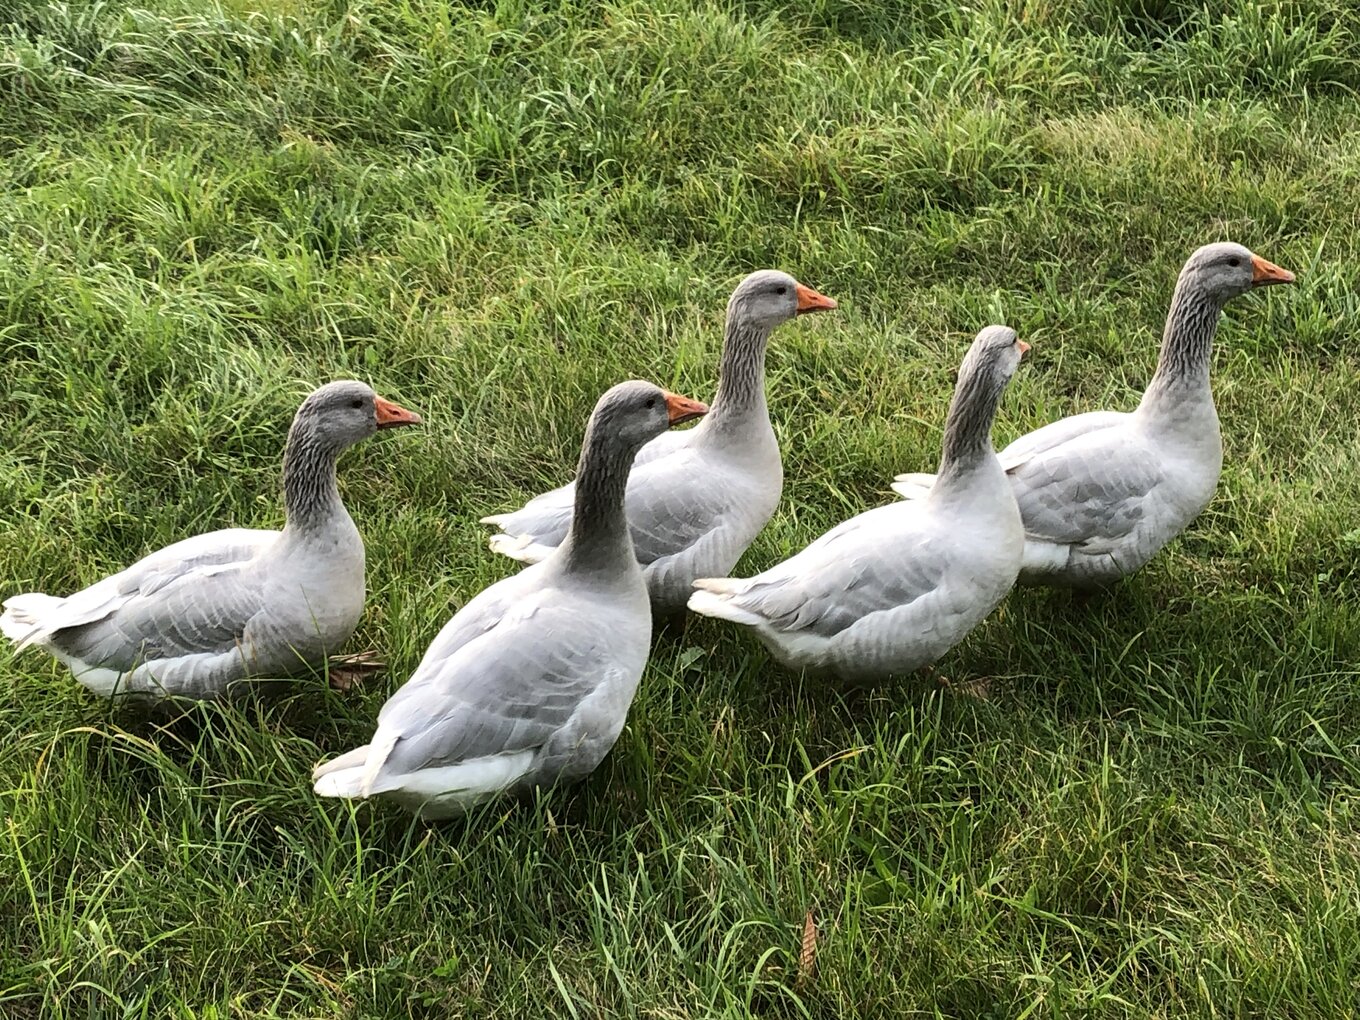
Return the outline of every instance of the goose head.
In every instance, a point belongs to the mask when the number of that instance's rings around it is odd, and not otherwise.
[[[1294,274],[1258,256],[1242,245],[1230,242],[1221,242],[1203,246],[1195,251],[1186,262],[1180,274],[1180,286],[1192,288],[1220,305],[1255,288],[1276,284],[1294,283]]]
[[[366,383],[353,380],[340,380],[323,385],[308,396],[299,409],[294,420],[294,429],[307,432],[322,446],[336,450],[342,450],[372,435],[378,430],[421,423],[420,415],[378,396]]]
[[[837,302],[800,283],[790,275],[776,270],[761,270],[750,274],[744,278],[734,291],[728,303],[728,318],[763,329],[771,330],[798,315],[837,308]]]
[[[639,380],[632,380],[615,385],[601,396],[592,415],[590,428],[591,432],[615,442],[622,448],[634,451],[672,426],[700,417],[709,410],[706,404],[665,390],[651,383]]]
[[[1005,386],[1017,369],[1023,356],[1030,348],[1029,344],[1019,339],[1015,329],[1002,325],[987,326],[977,334],[960,367],[958,376],[961,384],[964,380],[978,380],[986,390],[998,390]]]

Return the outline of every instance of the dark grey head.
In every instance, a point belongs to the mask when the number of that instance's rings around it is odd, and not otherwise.
[[[1295,278],[1293,274],[1259,257],[1243,246],[1232,242],[1221,242],[1203,246],[1195,251],[1185,263],[1179,276],[1178,287],[1192,288],[1220,305],[1252,289],[1273,284],[1292,283]]]
[[[327,448],[342,450],[372,435],[379,429],[421,423],[420,415],[379,397],[366,383],[352,380],[340,380],[323,385],[306,398],[297,412],[292,426],[293,431],[304,430]]]
[[[728,318],[753,326],[771,330],[798,315],[815,311],[836,309],[837,302],[801,284],[790,275],[776,270],[761,270],[750,274],[736,287],[728,303]]]
[[[630,380],[613,386],[600,397],[591,416],[589,428],[592,437],[615,443],[622,449],[634,451],[672,426],[705,414],[708,409],[705,404],[664,390],[648,381]]]
[[[959,386],[963,386],[966,380],[977,379],[986,381],[999,388],[1008,382],[1016,370],[1024,353],[1029,350],[1029,344],[1019,340],[1015,329],[1002,325],[990,325],[979,332],[966,354],[959,371]]]

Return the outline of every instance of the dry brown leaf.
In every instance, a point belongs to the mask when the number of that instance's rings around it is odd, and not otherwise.
[[[813,911],[810,907],[805,915],[795,988],[802,988],[810,977],[814,970],[817,950],[818,934]]]
[[[342,692],[347,692],[362,683],[365,678],[382,670],[387,665],[378,656],[377,651],[372,649],[346,656],[333,656],[328,661],[328,681],[331,687]]]

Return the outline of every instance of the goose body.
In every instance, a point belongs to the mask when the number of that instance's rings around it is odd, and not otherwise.
[[[418,422],[420,417],[378,397],[365,384],[345,381],[324,386],[307,398],[295,419],[285,459],[285,495],[290,517],[283,531],[227,529],[191,537],[153,553],[125,569],[65,598],[30,592],[6,600],[0,630],[20,648],[39,646],[67,665],[81,683],[98,695],[175,696],[203,699],[221,695],[232,682],[249,677],[290,675],[325,662],[352,634],[363,611],[365,558],[361,536],[340,500],[335,483],[335,459],[343,449],[379,428]]]
[[[990,327],[979,334],[964,361],[946,429],[941,481],[926,499],[874,508],[836,527],[790,559],[750,579],[699,579],[688,606],[696,612],[750,626],[780,662],[791,669],[830,673],[846,679],[869,680],[913,670],[937,660],[992,611],[1014,583],[1025,543],[1014,495],[990,445],[989,432],[998,399],[1026,348],[1007,327]]]
[[[735,290],[729,303],[719,388],[710,413],[692,430],[658,436],[639,451],[627,487],[627,512],[634,546],[656,612],[667,615],[683,609],[696,577],[729,572],[764,527],[778,505],[783,481],[780,451],[769,418],[764,389],[764,356],[770,335],[777,326],[798,314],[836,307],[836,303],[780,272],[762,271],[749,275]],[[573,483],[536,497],[519,510],[482,519],[502,531],[490,540],[491,549],[527,563],[541,562],[567,536],[573,512]]]
[[[1223,450],[1219,423],[1209,383],[1211,345],[1225,302],[1255,287],[1292,281],[1294,276],[1236,244],[1208,245],[1196,251],[1182,269],[1167,322],[1158,368],[1137,409],[1129,413],[1091,412],[1060,420],[1016,440],[999,453],[1023,518],[1026,539],[1021,581],[1087,588],[1108,584],[1141,568],[1200,514],[1213,497],[1221,471]],[[892,487],[909,501],[930,493],[935,476],[927,474],[900,475]]]
[[[600,763],[619,736],[648,655],[651,617],[640,573],[628,584],[586,593],[578,590],[551,561],[533,565],[479,593],[441,630],[407,683],[383,706],[371,742],[316,769],[315,790],[320,796],[347,797],[383,796],[428,819],[451,817],[499,793],[583,778]]]
[[[639,381],[612,387],[597,404],[583,446],[570,530],[564,542],[541,562],[480,592],[443,627],[409,680],[384,704],[372,741],[317,767],[313,775],[317,795],[344,798],[385,797],[428,819],[451,817],[493,796],[578,779],[593,771],[619,737],[649,652],[652,615],[646,585],[632,546],[623,505],[629,466],[640,445],[669,426],[704,412],[704,406]]]

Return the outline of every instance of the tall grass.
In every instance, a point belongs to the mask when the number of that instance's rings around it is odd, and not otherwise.
[[[262,699],[145,721],[108,711],[51,662],[0,652],[0,1012],[13,1017],[135,1017],[1343,1017],[1360,1006],[1360,770],[1357,416],[1360,9],[1342,0],[988,0],[956,5],[848,2],[447,3],[441,0],[0,0],[0,564],[5,590],[71,591],[179,536],[229,524],[277,526],[281,438],[299,398],[320,380],[355,375],[427,416],[421,433],[381,437],[345,457],[341,487],[368,543],[370,604],[353,648],[378,648],[388,670],[344,694],[317,678]],[[1101,598],[1022,590],[931,675],[870,691],[840,690],[782,675],[744,635],[700,619],[658,644],[620,745],[584,786],[485,809],[466,823],[426,828],[387,808],[316,802],[306,782],[311,763],[357,741],[451,611],[513,566],[488,555],[476,518],[567,478],[593,399],[618,378],[641,375],[704,398],[712,393],[725,294],[746,270],[781,266],[842,302],[836,315],[784,328],[771,348],[769,389],[788,476],[780,513],[744,561],[753,570],[799,547],[836,519],[887,499],[891,475],[933,466],[955,365],[978,326],[1004,319],[1035,345],[1002,410],[998,442],[1073,411],[1131,407],[1150,374],[1175,271],[1193,247],[1228,237],[1299,273],[1300,284],[1232,304],[1215,353],[1215,389],[1227,445],[1223,483],[1205,516],[1146,570]],[[799,963],[808,913],[818,930],[814,961]]]

